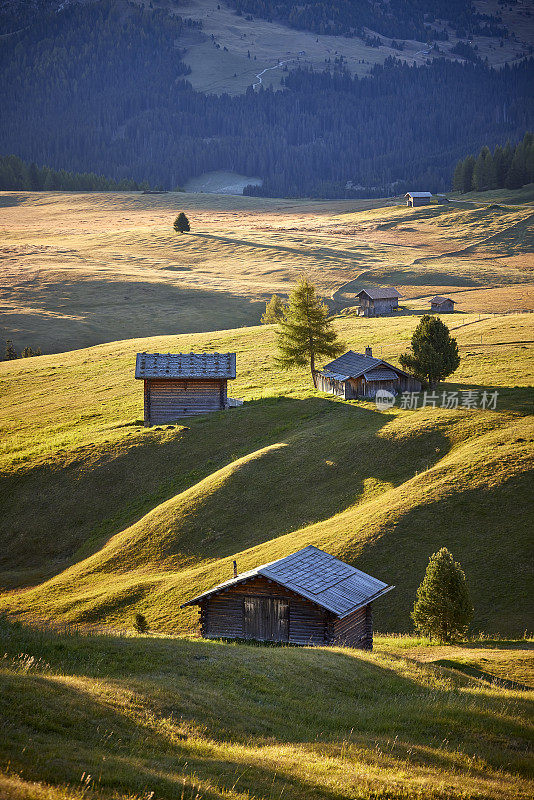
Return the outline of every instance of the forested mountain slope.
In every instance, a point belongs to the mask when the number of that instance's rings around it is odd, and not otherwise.
[[[261,192],[267,195],[342,197],[400,192],[416,185],[433,191],[449,188],[454,162],[482,145],[520,139],[534,124],[534,104],[530,87],[534,79],[534,62],[528,60],[496,72],[480,63],[461,63],[443,59],[413,68],[392,59],[374,67],[368,77],[352,77],[339,59],[323,75],[294,65],[283,81],[283,91],[248,90],[243,96],[209,95],[193,91],[187,79],[190,69],[183,59],[192,36],[201,36],[200,21],[126,4],[106,1],[72,6],[33,18],[31,24],[3,40],[0,56],[0,100],[3,110],[0,151],[58,169],[100,173],[117,180],[128,178],[173,188],[204,172],[222,169],[263,178]]]

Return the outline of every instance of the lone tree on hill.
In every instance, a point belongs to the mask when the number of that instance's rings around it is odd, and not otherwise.
[[[306,278],[302,277],[290,295],[289,302],[283,318],[279,321],[278,342],[279,355],[276,362],[279,367],[286,369],[296,366],[305,366],[309,363],[314,386],[317,386],[315,363],[316,359],[323,356],[334,358],[342,353],[345,347],[337,339],[337,335],[328,317],[328,309],[316,294],[315,286]]]
[[[184,233],[190,231],[190,224],[188,219],[184,212],[180,212],[174,222],[174,228],[176,232]]]
[[[473,616],[473,608],[470,600],[464,573],[459,563],[454,561],[453,556],[445,547],[430,557],[423,581],[418,589],[413,611],[411,615],[416,627],[421,633],[445,642],[449,641],[455,636],[465,634]]]
[[[260,320],[262,324],[278,323],[283,317],[286,309],[286,306],[282,300],[277,294],[273,294],[270,301],[266,305],[265,311]]]
[[[419,380],[433,390],[439,382],[454,372],[460,364],[460,359],[456,340],[450,336],[448,327],[437,317],[424,315],[421,319],[412,336],[410,351],[400,356],[401,366],[409,371]]]

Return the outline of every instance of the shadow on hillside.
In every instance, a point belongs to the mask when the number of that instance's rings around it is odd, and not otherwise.
[[[1,628],[7,652],[6,667],[22,653],[32,653],[39,661],[25,674],[3,673],[5,713],[12,734],[0,747],[3,759],[27,779],[75,785],[84,771],[99,776],[98,791],[119,787],[123,792],[148,793],[175,800],[183,786],[200,781],[219,787],[201,793],[206,800],[215,800],[234,787],[253,796],[336,800],[347,795],[345,785],[336,790],[320,786],[321,775],[345,773],[352,760],[351,747],[364,770],[366,758],[384,769],[384,782],[397,765],[455,771],[464,766],[461,753],[477,752],[479,760],[469,765],[469,773],[484,781],[488,763],[507,774],[522,773],[527,746],[527,727],[502,712],[502,694],[486,695],[480,703],[473,696],[468,704],[456,685],[466,685],[463,676],[441,684],[426,674],[441,674],[436,667],[420,667],[410,675],[353,651],[258,648],[197,640],[71,636],[11,627],[2,622]],[[522,711],[528,719],[528,701],[514,697],[516,719]],[[304,767],[327,758],[328,772]],[[288,752],[270,752],[276,744],[296,748]],[[502,744],[513,741],[513,753]],[[293,755],[298,768],[292,773]],[[66,675],[66,681],[51,676]]]
[[[16,348],[20,349],[29,344],[39,343],[46,354],[58,353],[124,339],[165,335],[196,333],[258,324],[265,303],[227,292],[216,291],[175,284],[165,275],[161,281],[124,280],[118,277],[124,262],[134,268],[153,267],[146,257],[125,256],[120,258],[116,267],[117,271],[106,280],[83,276],[75,281],[66,273],[61,280],[47,281],[45,297],[40,282],[28,282],[10,289],[15,301],[12,309],[4,314],[5,337],[13,339]],[[78,251],[64,251],[67,261],[74,258],[77,265],[80,257]],[[35,313],[36,297],[43,313]]]
[[[43,569],[43,561],[55,573],[97,550],[112,536],[143,517],[149,511],[237,459],[279,442],[285,446],[264,452],[241,465],[218,484],[198,492],[186,514],[180,513],[159,537],[154,552],[147,551],[145,538],[131,543],[131,562],[170,559],[182,564],[200,558],[221,558],[332,516],[358,501],[368,481],[378,482],[385,489],[409,479],[416,470],[427,468],[447,454],[449,442],[443,427],[412,432],[408,441],[379,435],[391,417],[365,407],[314,397],[301,400],[278,398],[248,402],[243,409],[187,420],[189,429],[151,430],[110,450],[81,449],[69,464],[43,464],[22,475],[4,478],[3,550],[0,561],[5,570]],[[31,520],[19,510],[32,508]]]
[[[502,634],[522,636],[525,630],[531,630],[531,601],[528,589],[528,565],[530,561],[532,476],[527,472],[514,475],[499,483],[491,478],[498,475],[498,460],[488,473],[485,487],[469,488],[475,474],[457,475],[435,500],[429,499],[390,521],[385,520],[374,540],[364,542],[358,560],[358,567],[369,574],[384,575],[384,565],[388,564],[387,580],[397,588],[374,605],[375,630],[411,631],[410,613],[418,586],[424,575],[430,556],[442,547],[447,547],[464,570],[475,612],[472,629],[498,635]]]

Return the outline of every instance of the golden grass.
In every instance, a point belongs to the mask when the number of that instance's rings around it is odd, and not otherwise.
[[[286,296],[296,278],[304,271],[314,280],[334,309],[355,303],[357,293],[364,285],[396,284],[408,302],[438,293],[461,292],[457,311],[524,310],[533,308],[531,207],[528,190],[518,190],[523,205],[490,210],[481,197],[456,204],[411,210],[392,201],[301,201],[207,195],[168,194],[162,195],[121,194],[3,193],[1,282],[2,338],[12,338],[19,350],[28,345],[52,353],[124,338],[230,328],[258,323],[264,302],[274,291]],[[183,208],[191,218],[192,234],[180,236],[171,229],[174,215]]]

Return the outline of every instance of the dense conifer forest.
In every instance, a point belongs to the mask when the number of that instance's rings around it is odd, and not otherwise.
[[[524,137],[522,141],[513,147],[507,142],[505,146],[496,146],[492,154],[488,146],[483,146],[477,157],[471,154],[457,163],[453,178],[453,188],[463,193],[473,191],[484,191],[503,188],[514,189],[520,188],[526,184],[534,182],[534,134],[529,132]]]
[[[497,17],[478,13],[471,2],[464,0],[390,0],[386,2],[376,2],[370,0],[284,0],[227,0],[228,5],[236,9],[238,14],[258,15],[269,20],[279,20],[294,28],[309,30],[319,34],[354,36],[364,36],[364,26],[385,36],[423,41],[447,39],[449,35],[437,21],[446,20],[452,24],[458,37],[477,35],[499,36],[505,33]]]
[[[442,59],[414,68],[390,58],[365,78],[352,78],[339,63],[321,74],[301,69],[287,72],[282,91],[248,89],[244,96],[206,95],[193,90],[187,79],[189,69],[182,60],[183,46],[196,23],[166,13],[109,1],[66,7],[63,11],[37,17],[30,26],[4,39],[0,55],[0,101],[2,109],[0,153],[17,155],[25,161],[78,173],[102,174],[115,181],[133,180],[172,189],[183,185],[189,178],[216,169],[263,177],[263,187],[249,187],[247,192],[276,196],[370,196],[416,189],[436,191],[450,188],[450,177],[456,161],[485,144],[491,147],[505,140],[518,141],[534,124],[534,61],[530,59],[495,72],[481,63],[460,64]]]
[[[0,190],[63,191],[131,191],[149,188],[148,184],[139,185],[136,181],[125,179],[117,181],[92,173],[74,173],[63,170],[53,170],[46,166],[39,167],[33,162],[28,164],[16,156],[12,155],[4,157],[0,156]]]

